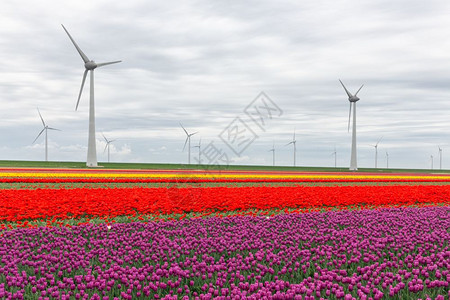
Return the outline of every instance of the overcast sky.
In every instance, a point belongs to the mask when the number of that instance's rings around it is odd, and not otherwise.
[[[89,84],[87,79],[78,110],[74,110],[84,69],[82,60],[61,26],[63,24],[87,56],[97,62],[120,60],[124,62],[95,70],[95,100],[98,162],[107,160],[102,132],[111,141],[111,162],[187,163],[187,150],[182,151],[186,136],[179,123],[189,131],[198,133],[192,136],[192,147],[200,142],[204,150],[210,142],[236,164],[272,165],[272,154],[269,150],[274,142],[277,165],[293,165],[293,146],[289,145],[295,128],[297,144],[297,166],[335,166],[333,153],[336,148],[338,166],[349,167],[352,131],[347,132],[349,101],[338,79],[353,93],[363,84],[357,108],[358,167],[373,167],[375,163],[375,143],[382,137],[378,147],[378,167],[386,168],[386,151],[389,156],[389,168],[430,168],[432,154],[435,168],[439,168],[439,145],[443,150],[442,167],[450,169],[450,1],[382,0],[360,1],[234,1],[137,1],[44,1],[3,1],[0,5],[0,115],[0,160],[44,160],[44,135],[33,141],[42,129],[37,107],[48,125],[62,130],[48,132],[50,161],[85,161],[87,156]],[[243,110],[263,91],[279,109],[259,127]],[[231,144],[227,130],[237,119],[253,134],[253,141],[245,148],[234,152],[225,142]],[[192,161],[198,156],[198,148],[192,148]]]

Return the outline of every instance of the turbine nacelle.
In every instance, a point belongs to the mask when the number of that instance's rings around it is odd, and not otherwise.
[[[350,96],[348,100],[351,102],[356,102],[360,100],[360,98],[356,96],[352,96],[351,98]]]
[[[92,60],[87,62],[84,65],[87,70],[93,70],[97,68],[99,66],[95,63],[96,62]]]

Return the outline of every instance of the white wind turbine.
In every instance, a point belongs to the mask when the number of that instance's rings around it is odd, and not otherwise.
[[[40,118],[44,127],[43,128],[37,136],[33,142],[33,145],[37,140],[41,135],[45,130],[45,161],[48,161],[48,130],[55,130],[60,131],[59,129],[53,128],[46,125],[44,120],[39,110],[39,108],[37,108]]]
[[[293,152],[294,156],[294,168],[296,165],[296,145],[295,132],[295,128],[294,131],[293,140],[284,146],[287,146],[291,144],[293,144],[294,148],[294,154]]]
[[[373,146],[375,149],[375,168],[377,168],[377,150],[379,142],[381,141],[383,137],[381,137],[377,142],[375,145],[370,145]]]
[[[102,134],[102,135],[106,143],[104,150],[104,153],[107,149],[108,150],[107,155],[108,153],[108,164],[110,161],[110,144],[116,140],[109,140],[105,137],[103,133]]]
[[[273,152],[272,159],[273,157],[273,166],[275,166],[275,151],[274,144],[273,142],[273,147],[269,150],[267,151],[269,152]]]
[[[340,79],[339,80],[340,82],[348,96],[348,99],[350,103],[349,115],[348,130],[349,132],[350,124],[350,120],[352,108],[352,103],[353,105],[353,117],[352,136],[352,140],[351,155],[350,168],[348,168],[352,171],[356,171],[357,169],[357,157],[356,136],[356,102],[360,100],[357,96],[358,93],[364,85],[361,86],[355,94],[356,95],[352,95],[346,88]]]
[[[439,151],[439,165],[441,171],[442,169],[442,149],[439,145],[438,147]]]
[[[198,145],[193,147],[195,148],[199,148],[198,157],[198,164],[201,164],[201,140],[200,138]]]
[[[183,152],[185,148],[187,143],[188,143],[188,164],[190,164],[191,151],[191,147],[190,142],[191,142],[190,137],[199,132],[190,133],[190,135],[186,130],[181,123],[180,124],[180,125],[186,134],[187,137],[184,145],[183,150]]]
[[[331,153],[331,155],[334,155],[334,166],[336,169],[337,165],[337,154],[336,147],[334,147],[334,152]]]
[[[431,161],[431,170],[433,170],[433,155],[430,155]]]
[[[77,110],[80,100],[87,74],[90,70],[90,91],[89,114],[89,126],[88,147],[87,160],[86,165],[89,167],[97,167],[96,139],[95,138],[95,116],[94,93],[94,69],[107,65],[114,64],[122,61],[116,61],[101,63],[97,63],[94,61],[89,59],[82,51],[71,36],[64,26],[61,24],[63,28],[69,37],[78,52],[83,60],[85,69],[79,94],[78,99],[75,110]]]

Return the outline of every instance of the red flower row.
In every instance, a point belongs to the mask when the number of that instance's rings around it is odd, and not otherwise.
[[[57,218],[61,219],[78,218],[83,216],[98,217],[114,217],[123,215],[148,214],[164,214],[197,212],[232,211],[255,209],[263,210],[285,208],[310,208],[314,209],[330,207],[339,207],[343,208],[355,206],[359,207],[388,206],[431,205],[437,203],[450,204],[450,185],[408,186],[397,186],[325,186],[307,187],[303,186],[289,187],[217,187],[195,188],[136,188],[90,189],[85,188],[71,189],[0,190],[0,221],[12,221]]]
[[[295,178],[23,178],[17,177],[19,178],[0,178],[0,183],[241,183],[245,182],[252,183],[300,182],[304,183],[319,182],[327,183],[338,182],[419,182],[450,182],[450,178],[445,179],[425,178],[413,179],[391,178],[369,178],[365,179],[357,178],[337,178],[327,179]]]

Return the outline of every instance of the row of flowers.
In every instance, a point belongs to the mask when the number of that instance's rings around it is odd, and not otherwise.
[[[324,174],[264,174],[252,173],[248,174],[226,173],[199,173],[195,174],[191,173],[126,173],[103,173],[73,172],[69,173],[61,172],[50,173],[42,172],[0,172],[0,178],[4,179],[11,178],[24,178],[22,179],[43,178],[49,180],[55,178],[69,178],[73,179],[78,178],[102,178],[106,180],[111,180],[123,178],[130,179],[147,179],[151,178],[156,179],[187,179],[191,180],[198,179],[239,179],[247,181],[250,180],[329,180],[363,180],[367,181],[372,180],[416,180],[439,181],[450,181],[450,176],[446,175],[378,175],[334,174],[330,173]]]
[[[390,296],[399,299],[417,299],[422,298],[443,300],[450,298],[450,252],[449,245],[450,207],[431,207],[427,208],[395,208],[376,210],[361,210],[281,215],[272,218],[260,217],[235,217],[223,219],[215,218],[162,222],[80,226],[69,228],[53,228],[19,229],[6,232],[0,237],[0,299],[195,299],[245,299],[385,299]]]
[[[112,217],[136,214],[180,214],[194,212],[209,212],[234,211],[254,209],[263,210],[278,208],[320,208],[333,207],[342,208],[355,207],[359,208],[370,207],[424,205],[431,205],[437,203],[448,205],[450,201],[450,185],[392,185],[388,186],[304,186],[286,187],[260,186],[230,187],[140,188],[117,188],[109,189],[95,188],[49,189],[0,190],[0,221],[14,222],[24,220],[56,218],[63,219],[78,218],[87,216],[104,217]]]
[[[332,179],[319,178],[313,179],[304,177],[300,178],[217,178],[191,178],[187,177],[159,178],[76,178],[24,178],[18,177],[16,178],[0,178],[0,183],[275,183],[280,182],[293,183],[297,182],[302,183],[330,183],[337,182],[335,183],[381,182],[389,183],[392,182],[412,182],[410,183],[433,182],[440,183],[450,182],[450,178],[429,178],[425,177],[421,178],[411,178],[407,179],[399,178],[352,178],[344,177]]]

